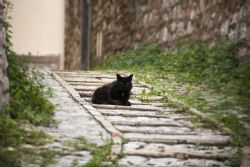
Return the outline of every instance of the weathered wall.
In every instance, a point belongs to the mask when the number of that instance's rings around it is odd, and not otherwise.
[[[162,0],[92,0],[92,34],[91,32],[92,58],[101,61],[104,57],[117,52],[124,51],[135,46],[139,43],[143,43],[147,44],[156,43],[160,44],[164,48],[168,48],[172,46],[175,41],[187,37],[198,38],[208,42],[220,37],[227,38],[237,43],[238,48],[237,52],[237,56],[240,62],[242,62],[249,57],[250,53],[250,0]],[[66,59],[65,64],[66,69],[80,69],[80,27],[81,23],[80,4],[80,0],[74,1],[66,0],[66,27],[65,50]]]
[[[136,26],[139,26],[136,21],[136,14],[137,16],[136,6],[139,1],[137,3],[133,0],[106,0],[108,1],[102,0],[92,0],[92,41],[91,46],[92,44],[92,50],[93,56],[97,56],[99,58],[103,58],[103,57],[112,53],[122,51],[127,49],[133,46],[132,40],[137,38],[133,37],[134,30]],[[143,34],[143,32],[140,33]]]
[[[61,60],[63,60],[64,50],[64,1],[62,0],[20,0],[9,0],[14,4],[13,9],[9,13],[12,18],[10,22],[12,26],[12,36],[13,48],[19,55],[31,53],[34,56],[40,56],[59,55]],[[63,68],[62,63],[60,68]]]
[[[167,48],[177,40],[186,37],[196,37],[205,41],[211,41],[218,37],[225,37],[238,43],[238,57],[239,61],[244,61],[250,54],[250,0],[180,0],[125,0],[92,0],[93,4],[92,23],[92,51],[93,55],[106,56],[118,51],[122,51],[132,47],[139,43],[144,43],[148,44],[153,43],[159,43],[163,47]]]
[[[1,105],[1,104],[6,103],[9,101],[9,94],[8,92],[9,88],[9,84],[7,74],[7,67],[8,65],[6,56],[4,50],[3,46],[5,39],[5,33],[2,22],[3,20],[3,0],[0,0],[0,111],[2,110]]]
[[[80,69],[80,58],[81,44],[80,46],[81,38],[81,9],[80,0],[65,0],[65,56],[64,65],[65,69]]]

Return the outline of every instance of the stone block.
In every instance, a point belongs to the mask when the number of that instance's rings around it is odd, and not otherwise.
[[[229,28],[229,22],[227,19],[222,25],[220,31],[222,36],[223,35],[224,36],[228,34]]]

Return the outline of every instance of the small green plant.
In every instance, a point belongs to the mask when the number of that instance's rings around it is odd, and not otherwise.
[[[48,143],[52,141],[52,137],[50,136],[46,133],[42,131],[33,130],[31,131],[26,131],[26,134],[24,139],[23,139],[26,144],[30,144],[36,146],[40,146]]]
[[[54,157],[55,159],[56,153],[53,151],[48,150],[44,150],[38,155],[41,157],[42,157],[41,167],[46,167],[50,164],[54,163],[55,162]]]
[[[242,157],[240,152],[239,152],[233,156],[230,160],[230,166],[235,167],[240,167],[241,165],[241,161]]]
[[[51,164],[55,163],[55,158],[56,156],[60,157],[61,156],[65,156],[65,154],[59,151],[52,150],[46,149],[45,148],[39,149],[34,147],[33,149],[27,148],[21,148],[19,152],[21,158],[24,163],[25,161],[25,164],[33,164],[35,166],[46,167],[50,165]]]
[[[22,142],[22,136],[24,131],[21,129],[19,127],[18,123],[14,120],[4,113],[1,112],[0,115],[0,166],[6,166],[21,167],[17,148],[19,147]]]
[[[4,149],[4,146],[10,147],[14,147],[14,148],[18,146],[21,142],[21,135],[22,137],[23,130],[20,129],[19,126],[16,121],[15,121],[11,119],[7,116],[3,115],[3,113],[1,113],[0,116],[0,149]]]
[[[107,143],[106,145],[102,146],[98,146],[95,144],[87,142],[86,139],[81,137],[82,138],[78,138],[74,141],[68,141],[64,143],[67,147],[68,146],[72,147],[78,150],[85,150],[90,151],[92,155],[92,159],[86,164],[80,167],[116,167],[116,164],[114,164],[108,165],[103,163],[108,160],[109,160],[108,158],[110,154],[111,150],[112,143],[108,142]]]
[[[17,151],[12,151],[4,150],[6,151],[1,150],[0,153],[0,166],[3,167],[21,167],[21,163],[19,159],[19,155],[15,152]]]

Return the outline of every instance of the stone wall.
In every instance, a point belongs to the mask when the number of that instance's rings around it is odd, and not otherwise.
[[[9,84],[7,74],[7,67],[8,65],[7,60],[3,46],[4,45],[5,37],[5,33],[3,25],[3,0],[0,0],[0,112],[2,109],[1,105],[4,103],[8,103],[9,99],[9,94],[8,92],[9,88]]]
[[[44,69],[55,70],[59,70],[60,68],[60,57],[62,57],[58,54],[49,54],[45,55],[24,55],[20,56],[21,61],[28,64],[29,67],[33,68]]]
[[[81,39],[81,9],[80,0],[65,0],[65,53],[64,68],[67,69],[80,69],[80,60],[81,43],[80,45]]]
[[[136,18],[137,13],[136,9],[137,1],[133,0],[125,0],[127,1],[121,0],[92,0],[92,37],[91,35],[92,41],[91,45],[92,47],[92,56],[96,56],[100,59],[104,58],[103,57],[113,53],[125,50],[133,46],[133,42],[132,44],[134,29],[140,25],[136,23]]]
[[[91,32],[92,59],[98,63],[105,57],[114,53],[124,51],[141,43],[147,44],[156,43],[160,44],[164,48],[171,48],[177,40],[187,37],[197,38],[206,41],[210,42],[220,37],[227,38],[237,43],[237,55],[239,62],[243,62],[250,57],[250,0],[92,0],[92,23]],[[80,0],[73,1],[65,0],[66,19],[65,58],[65,69],[80,69],[80,53],[81,49],[80,45],[81,31],[80,33],[81,23],[81,18]]]
[[[154,43],[158,43],[164,48],[170,47],[177,40],[187,37],[195,37],[209,42],[218,37],[225,37],[237,43],[238,45],[238,58],[240,62],[244,61],[250,54],[250,0],[166,0],[96,0],[92,0],[93,5],[92,20],[92,54],[102,58],[116,52],[123,51],[135,46],[136,44],[141,43],[149,44]]]

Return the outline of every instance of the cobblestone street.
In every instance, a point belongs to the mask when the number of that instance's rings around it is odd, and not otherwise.
[[[91,96],[94,90],[99,86],[115,80],[115,75],[96,72],[55,72],[51,75],[47,73],[45,83],[51,88],[55,95],[50,99],[56,106],[56,111],[55,118],[59,123],[57,127],[40,127],[38,128],[48,133],[55,139],[53,143],[43,146],[50,149],[59,149],[67,152],[67,156],[57,157],[55,163],[50,167],[62,167],[79,166],[85,163],[91,159],[91,154],[87,151],[78,151],[73,148],[67,147],[63,144],[66,141],[74,141],[81,137],[85,138],[89,142],[93,142],[99,145],[103,145],[112,139],[113,143],[111,151],[111,159],[119,158],[119,165],[123,167],[148,167],[155,166],[159,167],[170,166],[229,166],[229,160],[237,151],[229,146],[230,137],[223,132],[194,125],[191,120],[196,117],[181,113],[175,108],[166,108],[162,103],[158,102],[161,97],[154,97],[155,103],[149,103],[141,102],[138,97],[142,90],[149,91],[148,86],[138,83],[134,83],[131,100],[132,106],[94,105],[90,102]]]

